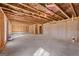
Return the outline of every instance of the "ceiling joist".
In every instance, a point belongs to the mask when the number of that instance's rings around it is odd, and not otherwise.
[[[42,11],[33,7],[30,5],[21,4],[21,5],[32,9],[33,10],[37,11],[38,13],[42,13],[47,15],[50,16],[51,20],[50,18],[51,21],[56,19],[52,18],[54,17],[51,17],[52,15],[48,13]],[[61,16],[61,18],[62,18],[62,17]]]
[[[13,10],[3,7],[1,8],[9,11],[6,12],[10,11],[18,15],[25,15],[29,17],[33,17],[37,19],[41,19],[43,22],[42,18],[34,16],[24,13]]]
[[[44,12],[31,6],[30,5],[26,5],[21,3],[19,4],[30,9],[36,11],[36,13],[40,14],[44,14],[42,15],[50,19],[48,20],[51,21],[55,20],[52,16],[51,18],[52,15]]]
[[[61,9],[58,5],[54,3],[63,14],[69,19],[70,17]]]
[[[39,22],[33,21],[33,18],[31,22],[31,20],[28,20],[28,18],[21,17],[16,15],[7,14],[8,16],[8,17],[9,20],[13,19],[19,21],[26,22],[30,24],[30,23],[35,24],[40,23],[38,24],[43,24],[43,22]]]
[[[71,19],[71,16],[75,16],[73,18],[77,17],[77,13],[79,13],[77,10],[78,10],[78,4],[75,8],[74,4],[70,3],[68,5],[64,4],[57,4],[53,3],[56,5],[51,5],[52,3],[50,5],[45,3],[46,4],[42,3],[44,4],[39,3],[35,4],[23,3],[1,3],[0,6],[6,15],[7,15],[8,19],[12,19],[10,20],[14,19],[12,20],[16,19],[14,20],[16,21],[32,24],[43,24],[50,21],[57,21],[62,20]],[[66,11],[65,9],[66,7]],[[57,11],[54,11],[55,10]]]
[[[16,11],[7,8],[4,8],[2,7],[2,9],[6,9],[6,10],[12,11],[13,13],[16,13],[14,14],[15,16],[19,16],[19,15],[26,15],[26,18],[28,16],[29,17],[32,17],[28,15],[23,13],[19,13]],[[37,20],[38,18],[34,18],[35,20],[34,21],[38,23],[43,23],[45,21],[41,20],[41,19]],[[32,18],[32,21],[33,21],[33,18]],[[7,12],[9,14],[8,11]],[[28,20],[29,21],[29,20]],[[40,21],[39,21],[40,20]],[[39,22],[38,21],[39,21]]]
[[[54,15],[62,19],[64,19],[64,18],[58,15],[54,12],[47,8],[47,7],[40,4],[40,5],[44,7],[51,12],[55,14]],[[52,16],[53,18],[53,15]]]
[[[75,18],[77,16],[74,8],[71,2],[70,5],[73,11]]]
[[[16,6],[14,6],[10,4],[4,4],[7,5],[10,7],[11,7],[16,10],[19,11],[24,12],[22,13],[32,14],[32,16],[36,16],[42,18],[47,21],[51,20],[49,19],[51,18],[47,18],[38,14],[32,12],[24,9],[20,8]]]

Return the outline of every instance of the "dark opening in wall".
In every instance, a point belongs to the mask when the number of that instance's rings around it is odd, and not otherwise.
[[[41,26],[39,26],[39,34],[42,34],[43,32],[43,27]]]

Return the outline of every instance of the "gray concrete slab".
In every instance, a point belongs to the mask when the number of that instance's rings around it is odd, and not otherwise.
[[[27,38],[27,36],[22,36],[24,37],[19,37],[15,39],[14,40],[7,43],[7,51],[1,55],[12,56],[34,56],[34,54],[38,56],[45,56],[43,55],[48,56],[79,56],[79,46],[76,44],[71,43],[69,42],[57,40],[52,38],[53,39],[43,37],[39,36],[41,37],[35,36],[31,37],[33,36]]]

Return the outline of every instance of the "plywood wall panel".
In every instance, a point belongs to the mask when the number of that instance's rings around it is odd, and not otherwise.
[[[29,32],[33,34],[35,34],[35,28],[36,24],[32,25],[30,25],[29,28]]]
[[[35,25],[30,25],[29,28],[29,32],[33,34],[41,34],[43,33],[43,26],[42,24],[33,24]],[[40,28],[41,25],[41,30]],[[42,32],[42,33],[41,33],[41,32]]]
[[[26,24],[21,22],[15,21],[11,21],[12,28],[12,32],[29,32],[29,25]]]
[[[12,24],[10,20],[8,20],[8,34],[12,33]]]

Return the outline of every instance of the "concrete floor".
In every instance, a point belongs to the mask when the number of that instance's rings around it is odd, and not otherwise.
[[[26,37],[28,36],[22,36],[24,37],[20,37],[15,39],[14,40],[7,43],[7,51],[3,54],[0,55],[13,56],[35,56],[33,55],[38,56],[79,56],[79,46],[75,44],[69,42],[57,40],[55,39],[51,39],[43,37],[40,37],[40,38],[36,36]]]

